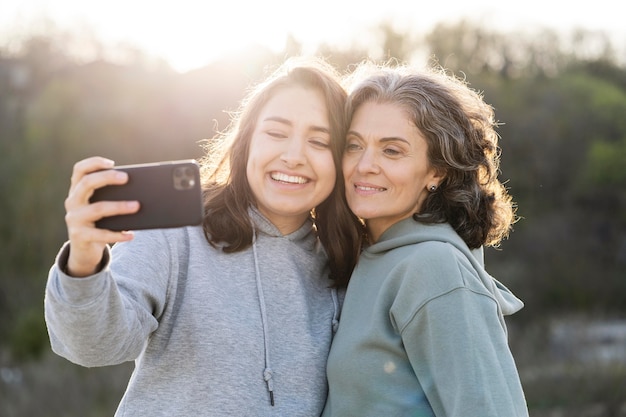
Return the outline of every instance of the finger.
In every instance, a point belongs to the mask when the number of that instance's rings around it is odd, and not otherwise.
[[[77,183],[87,174],[95,171],[113,168],[114,164],[114,161],[102,157],[96,156],[84,159],[75,163],[73,167],[71,179],[71,184],[73,185]]]
[[[105,217],[120,215],[126,215],[136,213],[140,208],[140,203],[137,201],[104,201],[96,203],[90,205],[91,211],[94,216],[93,221],[94,222]]]
[[[95,222],[105,217],[130,214],[137,212],[140,208],[139,201],[103,201],[91,204],[78,206],[72,209],[67,211],[65,218],[68,228],[74,227],[78,228],[95,226]]]
[[[93,227],[84,227],[82,228],[72,229],[69,235],[69,239],[77,254],[79,250],[89,247],[95,243],[99,243],[103,246],[108,243],[110,244],[132,240],[135,234],[131,231],[113,231],[105,229],[100,229]],[[98,249],[97,253],[101,253],[101,249]]]
[[[134,231],[122,231],[118,232],[104,229],[95,229],[102,232],[103,240],[110,244],[133,240],[134,236]]]
[[[108,170],[93,172],[82,176],[81,180],[72,186],[65,202],[66,211],[68,211],[72,208],[77,206],[89,204],[89,200],[92,196],[95,189],[108,185],[118,185],[126,183],[128,180],[128,175],[126,172],[109,169]]]

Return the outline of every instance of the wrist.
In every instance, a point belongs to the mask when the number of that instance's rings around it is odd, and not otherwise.
[[[108,253],[106,249],[102,252],[100,259],[96,263],[85,262],[81,262],[72,257],[71,250],[71,246],[68,244],[66,248],[64,248],[64,253],[59,258],[58,265],[61,271],[67,275],[74,278],[84,278],[95,274],[103,270],[108,261]]]

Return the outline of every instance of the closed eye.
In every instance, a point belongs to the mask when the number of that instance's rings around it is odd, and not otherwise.
[[[309,143],[310,143],[314,146],[319,148],[323,148],[325,149],[330,147],[330,145],[328,141],[321,138],[313,138],[309,139]]]
[[[268,130],[267,129],[266,134],[274,138],[281,139],[283,139],[287,137],[287,135],[281,131],[273,130]]]

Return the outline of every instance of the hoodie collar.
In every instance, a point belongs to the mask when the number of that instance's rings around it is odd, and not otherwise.
[[[313,227],[313,222],[310,216],[298,230],[284,236],[277,227],[270,221],[255,207],[251,206],[248,211],[253,226],[258,234],[264,234],[273,237],[283,237],[289,240],[294,241],[302,240],[308,236]]]

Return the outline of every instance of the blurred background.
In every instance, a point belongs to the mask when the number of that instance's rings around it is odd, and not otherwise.
[[[200,143],[228,125],[230,111],[235,111],[248,86],[264,77],[267,69],[296,54],[321,54],[344,72],[361,59],[384,60],[392,58],[422,66],[433,60],[462,76],[494,106],[501,125],[502,175],[517,203],[521,219],[500,249],[486,251],[487,269],[525,302],[525,309],[507,319],[512,350],[517,361],[532,417],[599,417],[626,416],[626,30],[613,2],[599,0],[576,12],[569,7],[531,1],[513,7],[488,1],[408,5],[392,0],[370,10],[359,2],[322,0],[304,5],[280,0],[204,6],[181,0],[166,6],[143,2],[34,1],[0,2],[0,298],[0,416],[112,416],[132,370],[132,364],[88,370],[51,354],[43,316],[43,293],[48,270],[66,237],[63,206],[73,162],[98,153],[121,164],[201,157]]]

